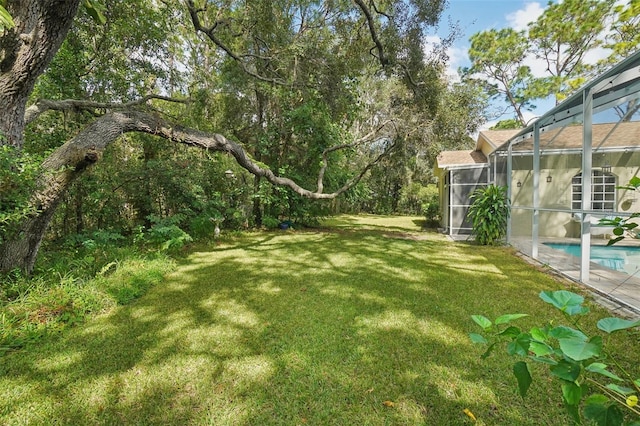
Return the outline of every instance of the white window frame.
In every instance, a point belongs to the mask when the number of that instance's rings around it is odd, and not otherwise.
[[[591,195],[591,210],[614,211],[616,204],[616,183],[617,179],[615,175],[609,172],[605,172],[598,170],[592,170]],[[582,171],[572,178],[572,200],[571,208],[574,210],[580,210],[582,197]]]

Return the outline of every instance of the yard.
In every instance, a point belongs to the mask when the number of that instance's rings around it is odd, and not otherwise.
[[[0,358],[0,424],[54,424],[369,425],[461,425],[474,423],[463,410],[469,409],[482,425],[568,425],[558,383],[542,370],[536,371],[528,400],[521,401],[511,370],[513,360],[499,350],[486,360],[479,359],[484,349],[471,343],[467,333],[478,330],[469,315],[482,314],[492,319],[501,314],[522,312],[532,315],[518,321],[523,328],[539,325],[543,319],[562,320],[555,310],[537,298],[541,290],[557,290],[567,287],[520,259],[507,248],[489,248],[447,241],[442,235],[420,230],[418,217],[345,216],[325,222],[323,229],[249,234],[225,238],[218,244],[194,249],[166,279],[130,305],[118,307],[58,335]],[[638,332],[610,342],[637,377],[640,354],[627,349],[640,346]],[[581,325],[593,333],[596,321],[609,313],[595,305]]]

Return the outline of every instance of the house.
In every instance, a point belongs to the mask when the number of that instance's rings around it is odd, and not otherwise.
[[[479,133],[475,148],[470,150],[444,151],[438,155],[434,172],[438,180],[440,200],[441,225],[448,235],[459,235],[470,234],[472,229],[471,222],[467,217],[468,209],[471,203],[470,196],[477,188],[485,186],[492,182],[490,171],[489,156],[518,132],[518,130],[486,130]]]
[[[476,188],[489,184],[505,186],[510,204],[506,242],[525,255],[590,288],[594,293],[613,301],[616,305],[640,314],[640,232],[630,235],[611,248],[608,243],[615,229],[599,221],[604,218],[618,218],[640,224],[640,190],[630,185],[630,179],[640,176],[640,50],[588,82],[573,94],[522,129],[511,131],[481,131],[474,149],[463,151],[444,151],[438,157],[434,172],[439,178],[443,228],[452,236],[471,233],[471,223],[466,217],[470,202],[470,196]]]
[[[471,222],[466,215],[471,202],[470,195],[475,189],[493,183],[511,186],[512,232],[516,235],[524,235],[531,229],[532,219],[526,207],[533,204],[533,141],[529,139],[512,147],[512,165],[511,180],[507,182],[503,163],[506,156],[507,142],[521,130],[490,130],[480,132],[474,150],[444,151],[438,156],[435,171],[439,181],[442,227],[448,235],[471,234]],[[582,192],[581,183],[583,128],[580,124],[547,131],[540,139],[540,181],[538,189],[540,207],[547,209],[562,210],[554,214],[547,212],[541,214],[539,235],[545,237],[578,237],[580,229],[579,218],[575,212],[581,208]],[[619,188],[626,185],[633,176],[640,175],[640,121],[595,124],[591,127],[593,141],[591,210],[602,211],[604,217],[609,212],[628,212],[633,209],[640,211],[636,192]],[[594,227],[596,231],[604,231],[601,227]]]

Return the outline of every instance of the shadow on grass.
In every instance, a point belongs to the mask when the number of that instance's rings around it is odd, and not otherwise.
[[[511,360],[497,358],[491,363],[478,359],[482,349],[470,344],[467,333],[475,330],[469,316],[477,312],[490,316],[527,309],[548,312],[536,294],[557,284],[501,249],[486,249],[431,240],[392,238],[373,232],[338,232],[252,234],[232,244],[193,254],[164,283],[133,304],[96,319],[43,346],[7,356],[0,370],[0,422],[44,424],[258,424],[471,424],[462,409],[469,408],[485,424],[554,424],[564,413],[555,403],[553,383],[535,383],[529,404],[546,410],[529,410],[520,404],[509,368]]]

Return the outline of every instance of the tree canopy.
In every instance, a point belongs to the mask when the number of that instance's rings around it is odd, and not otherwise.
[[[442,55],[429,55],[421,41],[438,21],[445,2],[440,0],[366,1],[287,0],[242,2],[189,0],[179,3],[113,0],[5,1],[0,14],[0,140],[4,165],[0,225],[0,270],[19,268],[30,272],[48,228],[54,238],[91,229],[113,228],[122,233],[167,217],[179,217],[193,232],[206,231],[208,219],[217,218],[238,227],[286,216],[314,217],[331,206],[308,200],[332,200],[342,194],[356,203],[416,179],[428,168],[429,144],[442,146],[454,134],[478,127],[481,104],[473,101],[473,91],[450,87],[443,77]],[[444,95],[465,106],[447,130],[437,125]],[[376,164],[405,169],[390,187],[375,188]]]
[[[640,6],[638,0],[630,0],[620,5],[613,0],[565,0],[561,2],[549,1],[545,11],[523,31],[509,29],[483,31],[472,36],[470,52],[471,66],[462,71],[465,78],[477,80],[486,87],[492,98],[502,103],[520,126],[526,124],[524,112],[534,110],[536,101],[553,95],[557,104],[574,92],[589,78],[638,49],[640,45],[638,11]],[[534,72],[531,67],[534,59],[543,65],[544,71]],[[601,56],[606,53],[606,59],[595,61],[588,56]]]

